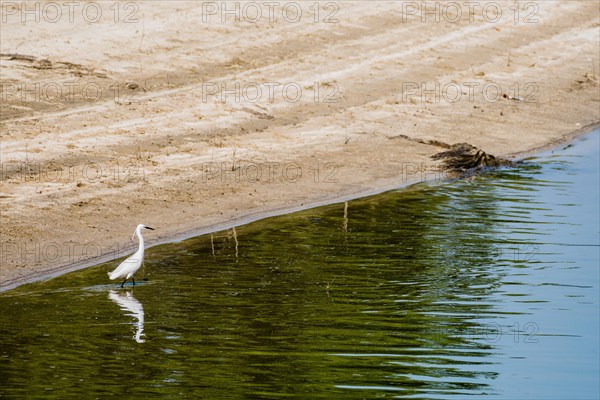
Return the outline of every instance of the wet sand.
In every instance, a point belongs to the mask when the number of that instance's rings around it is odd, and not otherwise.
[[[315,15],[310,3],[302,3],[303,13],[297,23],[279,14],[256,22],[240,9],[240,22],[192,3],[154,2],[121,11],[117,19],[105,3],[101,20],[91,23],[75,12],[72,23],[67,17],[49,23],[49,15],[22,23],[19,9],[3,9],[0,82],[2,86],[0,160],[2,167],[0,206],[0,290],[126,255],[135,246],[128,240],[138,222],[157,229],[146,236],[150,246],[233,226],[258,218],[375,193],[427,179],[445,179],[430,157],[441,148],[416,141],[467,142],[497,156],[516,157],[561,142],[598,124],[600,101],[598,81],[600,59],[599,4],[581,1],[537,2],[537,7],[516,12],[504,2],[497,22],[491,13],[463,11],[459,22],[451,22],[451,11],[424,22],[418,12],[394,2],[339,2]]]

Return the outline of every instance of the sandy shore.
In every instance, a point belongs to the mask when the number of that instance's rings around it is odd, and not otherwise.
[[[420,2],[380,2],[352,1],[321,3],[318,13],[312,2],[291,2],[269,7],[265,4],[229,3],[235,15],[225,14],[218,3],[193,4],[155,1],[144,3],[92,3],[85,11],[76,7],[71,14],[31,4],[27,15],[18,3],[2,2],[0,57],[1,107],[0,290],[125,255],[133,246],[128,239],[138,222],[155,228],[147,240],[155,244],[237,225],[251,219],[372,193],[427,179],[444,178],[430,157],[441,149],[414,140],[435,140],[446,143],[467,142],[498,156],[513,156],[556,143],[599,123],[600,10],[597,1],[552,1],[520,3],[520,10],[510,2],[483,2],[471,12],[466,2],[451,10],[429,1],[433,14],[421,15]]]

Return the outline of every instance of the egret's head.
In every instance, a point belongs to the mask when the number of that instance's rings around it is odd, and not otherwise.
[[[143,224],[139,224],[136,229],[136,230],[141,231],[143,229],[155,230],[154,229],[154,228],[149,227]]]
[[[136,230],[133,234],[131,238],[132,243],[133,242],[135,237],[135,235],[140,233],[142,229],[145,229],[154,230],[153,228],[146,226],[143,224],[139,224],[136,229]]]

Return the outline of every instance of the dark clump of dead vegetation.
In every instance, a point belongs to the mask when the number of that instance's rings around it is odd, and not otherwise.
[[[434,154],[431,158],[435,160],[441,160],[441,169],[454,175],[461,176],[476,174],[482,172],[488,171],[502,167],[516,167],[518,163],[486,153],[486,152],[468,143],[458,143],[453,145],[437,140],[426,140],[414,138],[401,134],[390,138],[395,139],[399,138],[427,145],[443,148],[448,150]]]
[[[489,154],[468,143],[458,143],[451,146],[449,150],[438,153],[432,156],[432,159],[442,161],[442,168],[449,172],[455,173],[460,175],[476,173],[496,169],[502,167],[512,167],[517,166],[515,162]]]

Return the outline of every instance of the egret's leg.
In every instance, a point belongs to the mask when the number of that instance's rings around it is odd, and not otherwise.
[[[122,282],[121,287],[122,289],[123,287],[123,286],[125,283],[127,279],[127,278]]]
[[[133,286],[135,286],[135,280],[133,276],[132,275]]]

